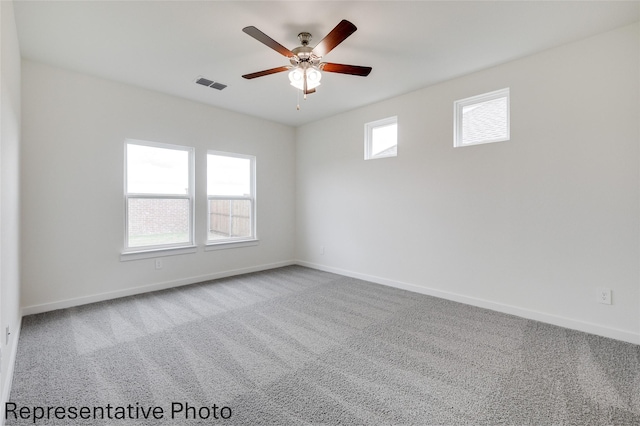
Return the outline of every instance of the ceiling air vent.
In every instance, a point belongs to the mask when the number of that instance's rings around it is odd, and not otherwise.
[[[194,81],[198,84],[212,88],[219,90],[222,90],[227,87],[227,85],[217,82],[208,79],[203,77],[199,77]]]

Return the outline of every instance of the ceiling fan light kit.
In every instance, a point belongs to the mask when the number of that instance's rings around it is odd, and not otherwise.
[[[307,32],[302,32],[297,35],[302,45],[290,50],[280,44],[253,26],[242,28],[244,32],[289,59],[291,65],[278,67],[241,76],[246,79],[251,79],[285,71],[289,71],[289,79],[292,86],[302,91],[305,99],[307,94],[314,93],[319,85],[322,77],[321,71],[361,76],[368,76],[372,69],[368,67],[321,62],[322,58],[353,33],[357,29],[354,24],[346,20],[342,20],[315,48],[308,47],[313,35]]]
[[[320,85],[320,81],[322,76],[320,72],[314,68],[304,68],[298,67],[289,72],[289,76],[290,84],[296,88],[304,91],[305,79],[306,81],[307,91],[314,89]]]

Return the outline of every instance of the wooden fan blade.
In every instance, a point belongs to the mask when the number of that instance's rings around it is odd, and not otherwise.
[[[343,20],[314,48],[312,53],[319,57],[322,57],[329,53],[334,48],[341,43],[354,32],[358,29],[356,26],[347,20]]]
[[[249,26],[242,29],[242,31],[274,50],[286,57],[290,58],[296,55],[291,51],[262,32],[253,26]]]
[[[288,66],[281,66],[283,67],[279,67],[248,74],[241,76],[246,79],[251,79],[264,76],[281,72],[287,71],[291,68]]]
[[[321,63],[319,67],[322,71],[329,72],[347,74],[359,76],[368,76],[372,70],[372,67],[367,67],[351,65],[340,64],[332,63]]]

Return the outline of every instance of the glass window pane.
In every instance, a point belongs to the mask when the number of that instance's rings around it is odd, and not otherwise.
[[[376,127],[372,129],[372,136],[371,155],[374,156],[382,155],[384,156],[397,154],[397,124],[396,123],[385,126]]]
[[[235,238],[251,237],[252,233],[251,226],[252,222],[251,217],[251,200],[209,200],[209,225],[208,240],[217,240]]]
[[[398,126],[397,115],[383,119],[365,123],[365,137],[364,156],[365,160],[393,157],[397,156],[398,134]]]
[[[507,125],[507,97],[498,98],[462,107],[462,114],[463,123],[462,127],[462,144],[471,144],[489,141],[504,139],[508,138]]]
[[[207,189],[208,195],[225,196],[251,196],[251,160],[247,158],[242,158],[220,155],[208,154],[207,159]]]
[[[189,227],[190,219],[189,199],[162,199],[128,198],[128,232],[129,238],[128,247],[138,247],[186,243],[190,243],[190,231]]]
[[[189,194],[189,152],[185,150],[162,148],[128,143],[127,148],[127,192],[142,194]]]

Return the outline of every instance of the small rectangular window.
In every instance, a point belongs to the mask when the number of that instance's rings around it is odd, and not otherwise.
[[[510,113],[509,88],[504,89],[456,101],[454,105],[454,146],[458,147],[488,143],[506,141],[510,139]]]
[[[207,157],[208,228],[207,243],[211,244],[255,240],[255,156],[209,151]]]
[[[371,122],[365,124],[365,160],[397,156],[397,116]]]
[[[193,148],[127,139],[125,143],[125,216],[126,220],[125,239],[125,251],[140,251],[193,246]]]

